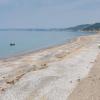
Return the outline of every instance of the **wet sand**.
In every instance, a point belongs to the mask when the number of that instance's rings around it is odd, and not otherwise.
[[[72,42],[61,45],[51,48],[46,49],[38,52],[33,52],[23,55],[0,60],[0,100],[48,100],[69,100],[68,98],[69,96],[74,90],[81,80],[85,78],[89,73],[94,64],[97,57],[100,52],[99,44],[100,42],[100,34],[95,34],[97,35],[83,36],[79,37],[73,41]]]

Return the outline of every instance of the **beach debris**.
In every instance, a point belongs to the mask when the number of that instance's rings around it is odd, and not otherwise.
[[[17,81],[22,78],[23,75],[24,77],[24,74],[21,75],[16,77],[16,81]]]
[[[36,65],[32,65],[33,67],[33,71],[36,71],[37,70],[37,66]]]
[[[41,66],[47,66],[47,64],[46,63],[42,63]]]
[[[5,91],[4,87],[3,89],[2,87],[1,91]]]
[[[72,83],[72,81],[69,82]]]
[[[98,48],[100,49],[100,44],[98,44]]]
[[[47,66],[48,68],[47,63],[38,63],[37,65],[33,65],[34,69],[33,67],[33,71],[42,70],[40,69],[45,69]]]
[[[5,89],[1,87],[0,86],[0,91],[5,91]]]
[[[6,77],[1,77],[4,78]]]
[[[15,83],[13,79],[12,81],[8,81],[5,83],[10,84],[14,84]]]
[[[66,52],[59,52],[61,53],[57,53],[55,56],[55,57],[60,58],[64,58],[66,56]]]
[[[80,79],[77,79],[78,82],[80,82]]]
[[[47,62],[42,62],[40,66],[42,66],[38,69],[44,69],[48,67]]]

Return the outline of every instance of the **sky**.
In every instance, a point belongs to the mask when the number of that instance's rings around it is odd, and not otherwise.
[[[0,28],[64,28],[76,25],[83,24],[91,23],[100,22],[100,0],[0,0]]]

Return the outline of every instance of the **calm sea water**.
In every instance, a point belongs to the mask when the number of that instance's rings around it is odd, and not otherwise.
[[[27,52],[31,50],[34,50],[32,51],[36,50],[49,47],[50,46],[52,46],[63,43],[66,41],[68,41],[73,38],[78,37],[76,36],[87,35],[91,33],[79,32],[69,32],[65,31],[61,32],[56,31],[58,32],[50,31],[52,32],[46,31],[0,31],[0,58],[2,58],[6,57],[20,53]],[[17,45],[13,46],[8,45],[12,42],[15,42],[16,44]]]

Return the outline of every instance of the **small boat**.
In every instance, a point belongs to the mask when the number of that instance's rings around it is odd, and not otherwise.
[[[11,46],[15,46],[17,44],[13,43],[8,44]]]

